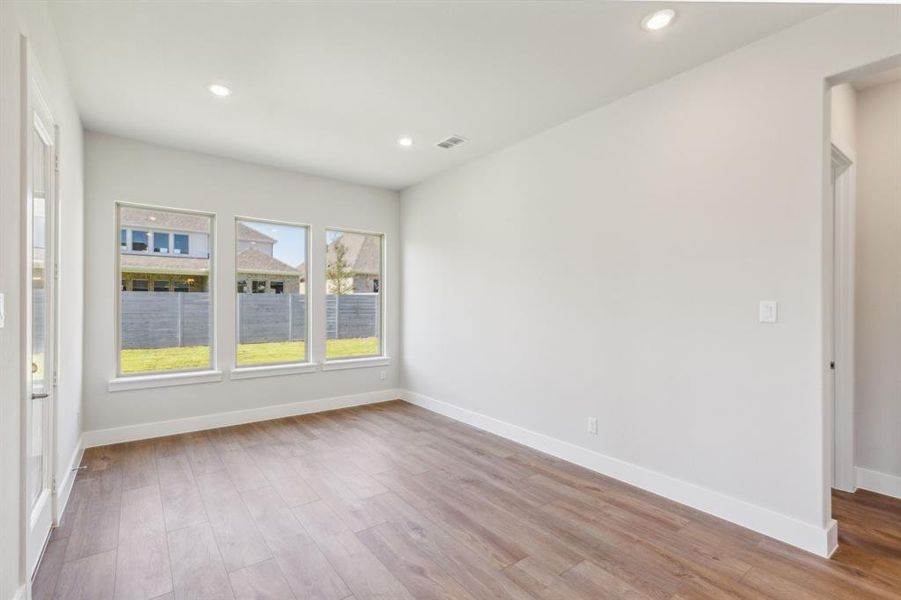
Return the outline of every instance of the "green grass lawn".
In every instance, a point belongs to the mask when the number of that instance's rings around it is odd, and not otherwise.
[[[205,368],[209,366],[209,348],[205,346],[192,346],[190,347],[143,349],[127,349],[121,351],[121,368],[123,373],[154,372]],[[243,366],[304,361],[305,357],[304,342],[277,342],[273,343],[241,344],[238,349],[238,364]],[[327,340],[326,355],[327,359],[335,359],[376,355],[379,351],[378,337],[360,338]]]

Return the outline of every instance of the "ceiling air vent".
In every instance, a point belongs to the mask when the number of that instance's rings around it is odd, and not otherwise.
[[[459,136],[454,135],[447,138],[443,140],[436,144],[438,148],[439,147],[445,149],[450,149],[455,147],[467,141],[466,138]]]

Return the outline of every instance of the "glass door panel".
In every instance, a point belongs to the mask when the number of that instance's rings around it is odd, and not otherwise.
[[[50,316],[46,267],[48,231],[47,209],[49,193],[51,147],[36,128],[33,132],[32,198],[31,217],[32,240],[31,273],[31,363],[30,437],[28,451],[29,488],[28,493],[30,508],[34,509],[41,498],[42,492],[49,487],[46,467],[48,418],[47,401],[50,390],[46,375],[53,368],[48,362],[48,327]]]

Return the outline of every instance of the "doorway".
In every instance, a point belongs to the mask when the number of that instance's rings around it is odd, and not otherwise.
[[[824,196],[825,267],[824,272],[824,340],[828,369],[824,385],[827,414],[826,433],[831,470],[827,468],[826,500],[830,515],[838,524],[838,540],[846,552],[838,556],[894,554],[901,551],[901,480],[901,405],[897,401],[901,383],[901,274],[901,179],[897,166],[901,157],[901,55],[830,78],[830,137],[827,141],[827,187]]]
[[[831,331],[827,331],[827,339],[831,336],[832,356],[830,361],[832,402],[834,407],[834,443],[832,473],[832,488],[852,492],[856,489],[854,467],[854,284],[855,239],[854,163],[834,142],[831,146],[831,169],[833,224],[833,325]]]
[[[24,189],[23,256],[23,285],[25,380],[23,454],[25,458],[24,478],[25,546],[26,573],[30,579],[39,562],[54,520],[54,416],[57,369],[56,343],[57,339],[56,299],[57,263],[56,225],[57,203],[57,147],[58,129],[41,90],[39,69],[23,39],[24,68],[26,87],[24,94],[22,161]]]

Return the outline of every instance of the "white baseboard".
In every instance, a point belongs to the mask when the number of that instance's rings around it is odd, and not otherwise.
[[[536,432],[408,390],[399,390],[402,399],[424,408],[581,466],[723,519],[821,556],[829,557],[837,546],[837,524],[833,519],[823,528],[745,501],[663,474]]]
[[[859,467],[855,467],[855,474],[856,484],[858,488],[901,499],[901,477],[894,475],[864,468]]]
[[[400,397],[398,389],[388,389],[351,395],[319,399],[190,417],[172,420],[132,425],[106,429],[83,432],[83,446],[87,448],[152,438],[254,422],[325,411],[393,400]]]
[[[54,516],[54,522],[58,524],[60,520],[69,500],[77,473],[76,469],[81,463],[84,451],[83,438],[79,438],[70,460],[63,482],[57,482],[55,503],[56,513]]]

